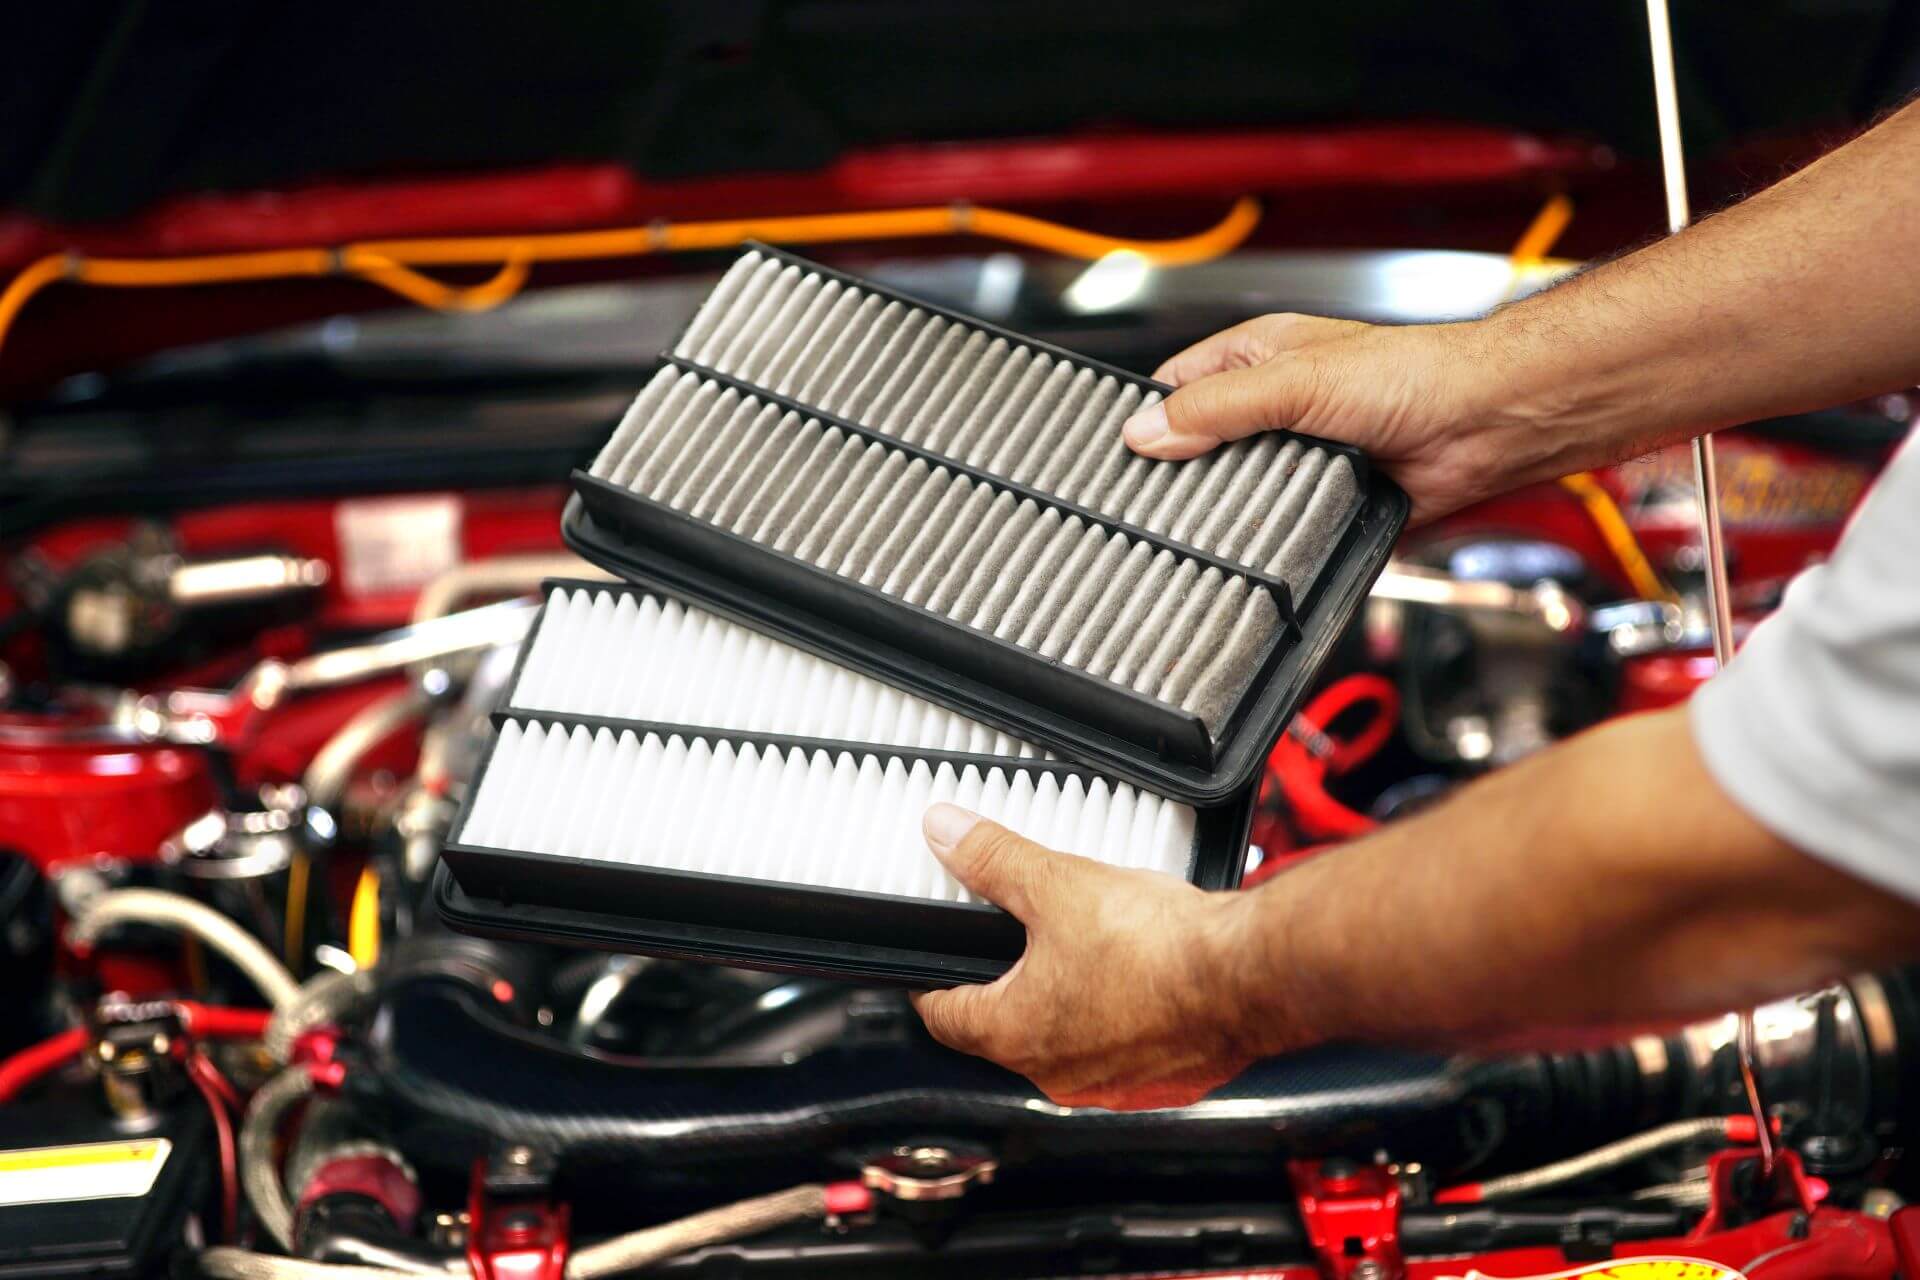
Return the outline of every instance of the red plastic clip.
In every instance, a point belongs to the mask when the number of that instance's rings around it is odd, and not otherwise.
[[[1399,1241],[1401,1193],[1398,1177],[1385,1166],[1332,1160],[1289,1162],[1289,1174],[1308,1239],[1328,1280],[1351,1280],[1357,1274],[1396,1280],[1405,1273]]]
[[[467,1258],[474,1280],[563,1280],[569,1244],[569,1216],[567,1206],[538,1196],[516,1197],[496,1204],[487,1192],[487,1161],[483,1158],[476,1163],[470,1192]]]

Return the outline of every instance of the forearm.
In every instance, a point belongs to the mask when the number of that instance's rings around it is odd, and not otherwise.
[[[1696,757],[1684,716],[1676,711],[1624,720],[1488,778],[1454,801],[1283,874],[1248,897],[1221,943],[1214,974],[1248,1012],[1249,1042],[1262,1052],[1316,1039],[1413,1038],[1444,1042],[1505,1040],[1523,1029],[1622,1026],[1700,1016],[1790,993],[1903,954],[1920,912],[1781,844],[1725,798]]]
[[[1833,405],[1920,382],[1920,187],[1920,103],[1777,185],[1683,232],[1460,329],[1455,345],[1483,369],[1487,391],[1479,424],[1488,446],[1522,459],[1518,479],[1541,479],[1620,459],[1698,432],[1757,418]]]

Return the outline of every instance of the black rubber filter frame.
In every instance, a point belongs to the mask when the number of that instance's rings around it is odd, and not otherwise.
[[[1410,509],[1406,495],[1351,446],[1300,434],[1301,442],[1350,457],[1362,490],[1360,504],[1305,599],[1293,600],[1284,582],[999,477],[668,353],[662,361],[992,486],[1085,517],[1134,539],[1243,577],[1273,595],[1282,624],[1237,705],[1215,735],[1195,715],[805,562],[577,470],[562,527],[567,544],[594,564],[632,582],[659,586],[726,616],[1165,796],[1202,806],[1223,804],[1252,786],[1263,762],[1383,568]],[[758,252],[889,299],[937,314],[1151,391],[1170,392],[1172,387],[763,245]]]
[[[1025,947],[1024,928],[1001,908],[979,903],[953,903],[473,845],[461,839],[472,802],[494,758],[490,746],[457,822],[433,890],[435,904],[448,923],[462,932],[920,987],[990,980],[1005,972]],[[495,712],[495,724],[509,718],[571,728],[578,726],[837,753],[844,751],[907,762],[1024,770],[1091,779],[1095,771],[1060,762],[915,749],[873,744],[508,708]],[[1250,790],[1239,805],[1199,809],[1189,881],[1211,891],[1236,888],[1243,873],[1254,797]]]

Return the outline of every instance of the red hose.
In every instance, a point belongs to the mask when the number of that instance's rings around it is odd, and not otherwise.
[[[258,1039],[264,1035],[271,1016],[270,1010],[209,1005],[193,1001],[180,1000],[173,1002],[184,1022],[187,1031],[195,1037],[213,1039]]]
[[[1267,774],[1283,795],[1302,834],[1312,840],[1344,840],[1375,829],[1377,821],[1338,802],[1326,789],[1327,779],[1347,773],[1375,754],[1390,737],[1399,712],[1399,692],[1390,680],[1373,674],[1354,674],[1335,682],[1308,702],[1270,754]],[[1334,734],[1331,725],[1365,702],[1374,704],[1370,720],[1350,738]]]
[[[89,1034],[85,1028],[71,1028],[17,1053],[0,1062],[0,1103],[10,1101],[38,1079],[77,1059],[89,1042]]]
[[[204,1055],[195,1049],[186,1055],[185,1064],[189,1076],[207,1104],[215,1127],[221,1180],[223,1240],[232,1241],[237,1237],[239,1192],[236,1135],[226,1099],[234,1097],[233,1088]]]
[[[8,1102],[40,1078],[77,1059],[89,1043],[90,1031],[78,1026],[59,1033],[0,1062],[0,1103]],[[264,1034],[271,1015],[268,1010],[209,1005],[191,1001],[175,1001],[188,1034],[201,1039],[258,1039]]]

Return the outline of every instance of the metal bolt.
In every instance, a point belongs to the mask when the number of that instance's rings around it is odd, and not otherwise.
[[[428,1237],[443,1248],[459,1248],[464,1246],[467,1237],[469,1222],[467,1213],[463,1211],[458,1213],[439,1213],[435,1215]]]
[[[916,1170],[923,1172],[935,1172],[946,1169],[953,1161],[952,1153],[945,1148],[934,1146],[908,1148],[904,1147],[896,1149],[896,1154],[908,1160]]]
[[[531,1147],[524,1145],[515,1145],[506,1150],[504,1157],[508,1164],[518,1167],[524,1167],[533,1163],[535,1153]]]
[[[1384,1266],[1372,1259],[1365,1259],[1358,1262],[1348,1274],[1350,1280],[1387,1280],[1388,1274]]]

